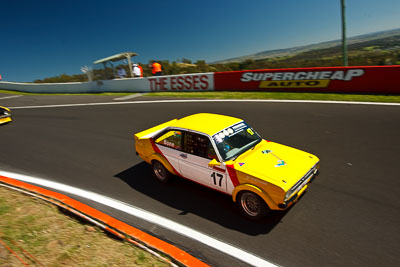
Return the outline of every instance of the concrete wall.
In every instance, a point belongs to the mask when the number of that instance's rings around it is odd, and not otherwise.
[[[174,75],[147,77],[143,78],[133,78],[121,79],[105,80],[89,82],[59,83],[21,83],[0,81],[0,89],[5,90],[34,93],[89,93],[112,92],[140,92],[163,91],[213,91],[214,89],[213,73],[200,73],[198,74]]]

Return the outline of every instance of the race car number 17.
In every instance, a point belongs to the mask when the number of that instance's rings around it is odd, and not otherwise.
[[[222,185],[223,175],[215,172],[214,171],[211,175],[211,176],[213,179],[214,186],[215,185],[221,187]]]

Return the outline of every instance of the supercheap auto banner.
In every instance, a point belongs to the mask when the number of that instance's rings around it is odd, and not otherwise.
[[[360,93],[371,93],[400,94],[400,65],[394,66],[376,66],[354,67],[331,67],[309,68],[277,69],[256,70],[225,72],[216,72],[214,75],[214,91],[289,91],[297,92],[301,91],[308,92],[327,92]]]

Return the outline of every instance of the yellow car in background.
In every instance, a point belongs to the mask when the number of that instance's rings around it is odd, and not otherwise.
[[[265,215],[271,210],[284,210],[296,202],[306,189],[313,177],[317,174],[319,167],[319,161],[318,157],[300,150],[262,139],[256,131],[241,119],[228,116],[204,113],[200,113],[169,121],[138,133],[134,134],[136,153],[146,162],[152,165],[154,176],[161,183],[167,182],[171,174],[186,178],[208,187],[230,195],[237,204],[243,215],[250,219],[259,219]]]
[[[7,123],[12,121],[12,118],[10,109],[9,109],[5,107],[0,106],[0,124],[2,124]]]

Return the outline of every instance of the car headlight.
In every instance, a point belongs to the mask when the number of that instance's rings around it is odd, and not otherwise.
[[[293,188],[290,189],[290,191],[289,189],[285,195],[284,201],[287,201],[289,198],[293,193],[295,189]]]

